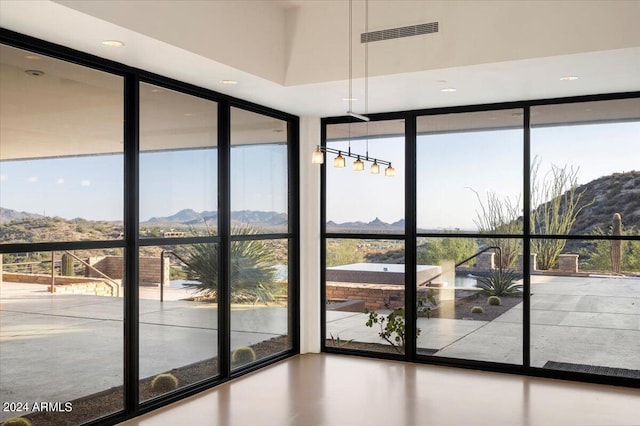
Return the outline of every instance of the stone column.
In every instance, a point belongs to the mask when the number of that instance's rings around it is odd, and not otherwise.
[[[579,255],[575,254],[560,254],[558,258],[559,268],[560,272],[571,273],[578,273],[578,261]]]

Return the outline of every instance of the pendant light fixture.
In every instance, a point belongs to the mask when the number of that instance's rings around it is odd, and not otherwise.
[[[349,128],[348,135],[349,146],[347,152],[345,152],[324,146],[318,145],[313,153],[312,160],[312,164],[324,164],[324,153],[337,154],[334,160],[334,167],[343,169],[346,165],[345,157],[353,158],[357,159],[352,164],[353,171],[363,171],[365,168],[365,162],[371,162],[370,174],[380,174],[380,165],[387,166],[385,169],[385,176],[395,176],[395,169],[391,166],[391,162],[369,156],[368,147],[369,131],[368,126],[370,119],[368,116],[368,40],[365,40],[365,72],[364,76],[365,88],[365,110],[364,115],[353,112],[352,105],[354,99],[353,94],[353,69],[352,36],[353,32],[352,28],[353,24],[353,0],[349,0],[349,95],[346,99],[349,103],[349,108],[346,115],[362,121],[366,122],[366,153],[363,155],[351,152],[351,120],[348,124]],[[368,0],[365,0],[365,34],[368,34],[368,22],[369,18],[368,9]]]

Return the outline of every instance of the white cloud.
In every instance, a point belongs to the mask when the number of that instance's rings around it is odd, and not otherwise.
[[[64,184],[64,178],[58,178],[56,182],[58,184]]]
[[[91,185],[91,181],[87,179],[85,179],[81,181],[81,186],[86,187],[90,186]]]
[[[8,179],[8,175],[4,174],[0,174],[0,181],[7,181]]]
[[[33,183],[38,182],[38,177],[36,176],[32,176],[27,179],[27,180],[29,183]]]

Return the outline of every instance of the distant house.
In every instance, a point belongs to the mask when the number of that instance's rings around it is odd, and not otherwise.
[[[185,237],[186,233],[181,231],[177,231],[171,230],[170,231],[166,231],[162,234],[164,238],[168,238]]]

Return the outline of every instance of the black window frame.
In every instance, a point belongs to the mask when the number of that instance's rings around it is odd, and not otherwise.
[[[0,27],[0,44],[47,56],[81,66],[122,77],[124,81],[124,122],[123,126],[124,146],[124,238],[119,240],[99,241],[58,241],[35,243],[0,243],[0,254],[39,251],[120,248],[125,250],[125,280],[129,283],[138,283],[138,259],[140,247],[166,244],[218,243],[221,248],[220,282],[229,282],[230,243],[247,237],[230,235],[230,109],[233,107],[282,120],[287,123],[288,169],[288,231],[282,233],[258,235],[259,239],[286,239],[288,243],[288,313],[290,349],[272,355],[242,368],[231,370],[230,353],[230,297],[228,285],[221,286],[219,298],[219,333],[218,343],[219,375],[144,402],[139,402],[139,318],[137,285],[128,286],[124,303],[124,352],[123,356],[124,376],[124,410],[84,423],[86,425],[112,424],[119,423],[172,403],[300,353],[300,309],[299,274],[300,252],[299,185],[299,117],[294,115],[150,72],[6,29]],[[218,103],[218,193],[219,231],[217,236],[166,238],[139,238],[139,84],[146,83]]]
[[[531,232],[530,178],[531,150],[531,108],[537,106],[640,98],[640,91],[612,93],[482,104],[372,114],[368,115],[371,122],[398,119],[405,119],[405,232],[401,235],[394,233],[347,233],[327,232],[326,202],[327,194],[326,162],[321,165],[320,225],[321,251],[320,255],[321,315],[320,347],[322,352],[386,359],[402,360],[408,362],[458,367],[523,375],[640,388],[640,380],[626,377],[618,377],[531,367],[531,328],[530,306],[531,273],[529,262],[523,262],[522,270],[524,286],[522,339],[523,351],[522,365],[422,355],[416,354],[416,315],[417,291],[415,274],[405,273],[405,303],[406,345],[404,354],[390,354],[366,351],[358,351],[326,345],[326,252],[328,239],[405,239],[405,268],[407,272],[416,270],[416,242],[418,237],[444,237],[479,238],[487,236],[478,232],[417,232],[417,179],[416,175],[417,141],[417,121],[419,117],[475,112],[483,112],[517,108],[523,110],[523,161],[523,205],[524,217],[522,233],[496,236],[523,240],[523,259],[530,259],[530,241],[537,238],[576,240],[586,239],[599,240],[611,240],[612,236],[558,235],[537,235]],[[327,147],[327,127],[336,124],[342,124],[356,121],[351,115],[321,118],[321,146]],[[640,237],[626,235],[616,239],[640,241]]]

